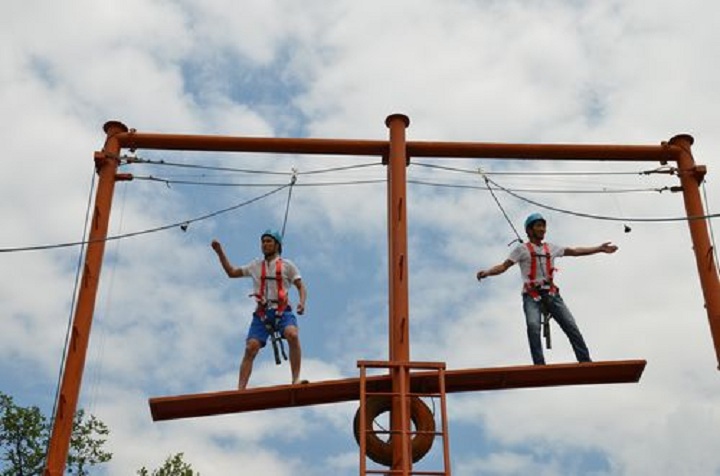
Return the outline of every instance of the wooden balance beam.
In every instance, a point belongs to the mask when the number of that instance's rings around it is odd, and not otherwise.
[[[252,388],[241,391],[228,391],[150,398],[149,404],[153,420],[158,421],[289,407],[305,406],[358,400],[360,395],[359,377],[302,384]],[[604,384],[638,382],[646,365],[646,360],[625,360],[586,363],[559,364],[504,367],[480,369],[448,370],[445,374],[446,393],[556,386]],[[411,393],[435,393],[439,391],[437,371],[411,372]],[[391,376],[387,375],[368,376],[366,382],[367,392],[389,392],[391,388]]]

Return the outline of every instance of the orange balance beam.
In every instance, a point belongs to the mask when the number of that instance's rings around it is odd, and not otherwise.
[[[152,418],[156,421],[253,411],[287,407],[304,406],[358,400],[360,394],[359,377],[339,380],[323,381],[300,385],[285,385],[247,389],[243,391],[228,391],[153,398],[149,399]],[[634,383],[639,381],[646,364],[645,360],[624,360],[574,364],[555,364],[543,366],[518,366],[482,369],[448,370],[446,374],[446,392],[458,392],[556,386],[622,383]],[[411,373],[411,393],[438,393],[438,374],[424,371]],[[391,377],[387,375],[367,377],[367,392],[389,392],[391,388]]]

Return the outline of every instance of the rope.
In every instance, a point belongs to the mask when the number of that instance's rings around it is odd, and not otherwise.
[[[87,240],[84,236],[83,241],[77,242],[70,242],[55,244],[5,248],[0,248],[0,253],[34,251],[55,249],[76,246],[80,246],[96,242],[105,241],[111,241],[133,237],[157,232],[179,227],[184,230],[192,223],[208,219],[240,208],[251,204],[279,192],[290,185],[286,184],[260,195],[227,208],[222,209],[197,217],[191,219],[173,223],[139,231],[112,236],[108,236],[103,240]]]
[[[710,214],[699,216],[667,217],[652,218],[644,217],[623,218],[623,217],[606,216],[573,211],[551,206],[522,196],[498,184],[492,180],[488,179],[494,186],[508,194],[520,200],[538,207],[556,212],[579,217],[610,221],[631,222],[671,222],[680,221],[699,220],[720,218],[720,213]]]
[[[480,173],[484,180],[488,190],[497,205],[508,223],[515,234],[517,238],[508,244],[508,246],[516,241],[523,244],[523,240],[514,226],[501,204],[490,185],[490,181],[482,169],[483,168],[478,168],[478,173]]]
[[[281,237],[284,237],[289,211],[292,193],[293,187],[295,185],[297,178],[297,171],[294,167],[292,170],[292,177],[288,189],[288,194],[283,223],[281,231]]]

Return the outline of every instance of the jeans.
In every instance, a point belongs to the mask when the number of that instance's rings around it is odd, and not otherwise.
[[[571,344],[578,362],[590,362],[591,360],[587,346],[571,312],[565,304],[559,293],[552,295],[545,291],[541,291],[541,297],[553,317],[568,338]],[[545,365],[541,336],[541,302],[535,300],[526,293],[523,293],[523,309],[525,314],[527,327],[527,335],[532,358],[535,365]]]

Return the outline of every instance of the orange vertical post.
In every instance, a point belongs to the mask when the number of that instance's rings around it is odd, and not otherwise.
[[[409,124],[409,118],[401,114],[394,114],[386,117],[386,125],[389,129],[389,148],[387,162],[388,172],[388,195],[389,295],[389,345],[391,362],[408,362],[410,358],[409,341],[409,314],[407,249],[406,178],[407,157],[405,132]],[[402,471],[406,475],[411,468],[411,461],[403,444],[406,439],[403,435],[410,429],[410,423],[407,411],[403,412],[403,396],[393,397],[393,405],[390,418],[393,447],[393,462],[392,469]],[[409,377],[399,367],[392,367],[393,392],[399,393],[409,387]]]
[[[74,417],[77,406],[89,340],[93,315],[109,222],[111,206],[119,160],[120,146],[114,135],[128,131],[127,127],[118,122],[107,122],[104,127],[107,136],[103,151],[96,153],[95,158],[97,172],[99,177],[94,210],[81,284],[73,320],[69,346],[67,350],[59,397],[56,407],[51,437],[44,472],[44,476],[62,476],[65,468],[70,442]]]
[[[678,135],[669,140],[670,144],[679,147],[681,151],[677,159],[678,169],[689,227],[699,276],[719,368],[720,370],[720,280],[713,255],[713,246],[710,240],[707,219],[693,219],[706,214],[701,198],[699,186],[704,177],[705,169],[696,165],[691,152],[691,147],[694,141],[690,135]]]

